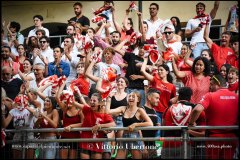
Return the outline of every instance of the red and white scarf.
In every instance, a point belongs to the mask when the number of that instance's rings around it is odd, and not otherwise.
[[[173,104],[170,108],[171,116],[175,125],[180,126],[186,125],[187,122],[191,113],[192,109],[192,107],[187,105],[185,105],[181,103],[176,103],[178,104]]]

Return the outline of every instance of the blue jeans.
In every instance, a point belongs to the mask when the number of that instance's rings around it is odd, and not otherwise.
[[[194,49],[192,50],[193,58],[194,59],[199,56],[201,55],[202,50],[206,49],[210,49],[209,48],[205,42],[198,42],[200,43],[196,43],[196,45]]]
[[[134,91],[136,91],[140,93],[141,97],[141,104],[139,105],[144,106],[145,104],[145,94],[144,89],[135,89],[127,88],[127,94],[129,94]]]
[[[162,119],[162,113],[158,112],[156,112],[158,118],[158,122],[160,125],[161,127],[162,125],[161,126]],[[161,130],[157,130],[156,135],[156,137],[161,137]]]
[[[40,151],[39,158],[42,159],[55,159],[56,157],[57,142],[51,142],[47,143],[43,143],[41,147],[40,146]],[[57,139],[57,137],[55,136],[51,137],[46,137],[43,139]]]

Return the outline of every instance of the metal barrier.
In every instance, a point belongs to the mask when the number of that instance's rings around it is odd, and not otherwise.
[[[91,138],[63,139],[40,139],[28,140],[24,138],[26,138],[24,135],[22,140],[8,140],[7,139],[6,144],[22,143],[22,146],[26,146],[27,143],[36,143],[57,142],[97,142],[114,141],[118,142],[123,141],[140,141],[138,140],[145,141],[181,141],[183,142],[184,152],[184,159],[187,159],[188,152],[187,147],[188,142],[193,141],[238,141],[239,137],[235,138],[231,138],[209,137],[189,137],[188,133],[187,132],[188,129],[194,130],[201,129],[222,129],[226,130],[227,129],[236,130],[240,128],[237,126],[198,126],[194,127],[180,126],[155,126],[153,127],[141,127],[135,128],[135,132],[137,130],[181,130],[183,136],[181,137],[163,137],[135,138],[99,138],[95,139]],[[40,132],[62,132],[65,130],[62,128],[50,128],[46,129],[30,129],[14,130],[16,129],[9,130],[5,130],[6,133],[11,133],[9,132],[16,133],[20,132],[22,133],[35,132],[39,133]],[[103,128],[99,131],[109,130],[111,131],[122,130],[128,130],[128,128],[126,127],[113,127],[111,128]],[[91,131],[92,128],[74,128],[70,130],[73,131]],[[25,157],[26,147],[22,147],[22,158],[24,159]]]

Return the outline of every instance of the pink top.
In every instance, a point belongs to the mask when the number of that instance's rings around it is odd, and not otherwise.
[[[210,76],[202,77],[204,78],[198,79],[196,78],[191,71],[184,71],[186,75],[182,80],[182,81],[186,87],[190,87],[192,89],[193,93],[192,97],[191,98],[190,102],[195,104],[200,102],[199,101],[202,99],[202,96],[209,92],[210,82]]]

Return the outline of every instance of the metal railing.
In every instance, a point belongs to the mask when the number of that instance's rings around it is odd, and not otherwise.
[[[237,126],[198,126],[194,127],[180,126],[155,126],[153,127],[138,127],[134,129],[135,131],[140,130],[181,130],[183,136],[181,137],[159,137],[137,138],[99,138],[95,139],[91,138],[84,138],[62,139],[39,139],[27,140],[25,136],[24,135],[22,140],[7,140],[6,142],[7,144],[11,144],[19,142],[24,146],[28,143],[37,143],[58,142],[95,142],[114,141],[118,142],[123,141],[140,141],[138,140],[145,141],[181,141],[183,142],[184,154],[184,158],[187,159],[188,152],[187,147],[188,142],[191,141],[238,141],[239,137],[235,138],[231,138],[209,137],[189,137],[188,133],[187,132],[190,128],[191,130],[206,129],[206,130],[213,129],[222,129],[226,130],[227,129],[236,130],[240,128]],[[44,129],[27,129],[17,130],[13,129],[9,130],[9,129],[5,130],[6,133],[12,132],[13,133],[19,133],[19,132],[23,133],[30,132],[62,132],[65,130],[62,128],[46,128]],[[102,128],[100,131],[108,130],[112,131],[123,130],[128,130],[128,128],[126,127],[112,127],[110,128]],[[72,128],[71,131],[90,131],[93,129],[91,128]],[[22,158],[24,159],[25,157],[26,147],[22,147]]]
[[[217,39],[212,39],[213,42],[217,42],[220,41],[221,36],[222,32],[222,27],[225,27],[225,25],[211,25],[210,29],[211,28],[219,28],[220,29],[219,32],[219,38]],[[52,38],[59,38],[59,40],[58,40],[60,47],[63,40],[63,38],[67,36],[68,35],[57,35],[53,36],[49,36],[50,40]],[[186,37],[185,37],[184,41],[181,42],[186,43],[190,43],[190,41],[188,41]],[[185,27],[183,27],[182,30],[185,30]]]

